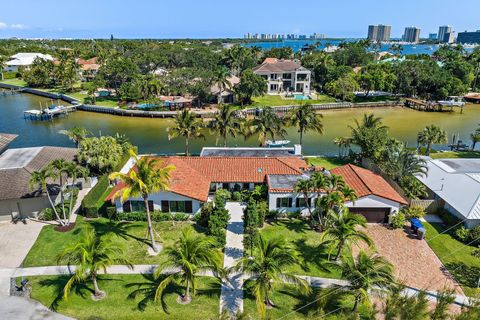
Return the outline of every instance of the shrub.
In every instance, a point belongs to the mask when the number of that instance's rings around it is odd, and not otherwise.
[[[452,214],[447,210],[443,208],[442,208],[437,211],[437,214],[447,226],[452,226],[457,225],[460,221],[459,219]]]
[[[55,215],[52,208],[46,208],[42,209],[38,216],[39,221],[40,220],[47,221],[51,221],[56,219]]]
[[[267,217],[268,211],[268,203],[265,201],[261,201],[257,203],[258,221],[258,227],[262,228],[264,225],[266,215]]]
[[[81,211],[84,216],[89,217],[98,217],[98,211],[102,204],[103,206],[102,199],[103,195],[104,197],[105,192],[109,187],[108,175],[104,175],[99,178],[97,183],[88,193],[82,201],[81,207],[82,207]]]
[[[116,211],[116,207],[111,206],[107,206],[105,212],[106,214],[109,219],[113,219],[115,217],[117,213]]]
[[[477,226],[472,229],[469,230],[469,236],[468,243],[471,245],[476,246],[480,244],[480,226]]]
[[[215,193],[215,199],[220,199],[224,202],[225,202],[231,199],[232,195],[228,190],[224,189],[217,189]]]
[[[235,201],[241,201],[242,199],[242,194],[238,191],[234,191],[232,194],[232,200]]]
[[[207,228],[209,219],[213,211],[213,202],[207,202],[203,204],[201,210],[199,214],[195,216],[197,223],[201,226]]]
[[[463,226],[461,226],[455,230],[454,233],[454,237],[458,240],[465,243],[468,242],[470,231]]]
[[[287,217],[291,219],[298,218],[302,217],[301,216],[301,211],[299,210],[295,210],[297,211],[287,212]]]
[[[401,211],[396,214],[397,215],[392,216],[392,226],[394,229],[398,229],[403,228],[406,219],[405,218],[405,214]]]
[[[471,255],[475,257],[480,258],[480,248],[476,248],[478,249],[474,249],[471,253]]]
[[[190,214],[178,213],[171,213],[156,211],[151,212],[151,217],[152,221],[158,222],[169,221],[186,221],[190,218]],[[142,212],[120,212],[116,213],[116,219],[122,221],[147,221],[146,212],[140,211]]]
[[[417,206],[412,206],[414,207],[410,207],[404,210],[406,212],[404,212],[407,219],[418,218],[416,219],[423,217],[425,214],[425,212],[421,207]]]
[[[176,221],[185,221],[189,220],[190,216],[189,214],[181,213],[176,213],[174,214],[173,215],[173,220]]]
[[[277,210],[271,210],[267,213],[266,217],[270,219],[274,219],[278,217],[279,215],[279,211]]]

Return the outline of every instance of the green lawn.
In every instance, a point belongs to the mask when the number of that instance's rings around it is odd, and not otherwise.
[[[126,257],[134,264],[158,264],[164,261],[165,257],[162,253],[156,256],[149,256],[147,252],[148,244],[147,227],[146,222],[139,222],[125,223],[111,222],[107,219],[101,218],[91,220],[87,222],[79,215],[76,227],[71,231],[63,233],[55,231],[53,226],[47,226],[43,228],[37,240],[23,262],[23,267],[57,265],[56,257],[65,247],[74,242],[78,237],[81,226],[85,223],[89,223],[96,229],[99,234],[114,233],[124,235],[124,237],[117,237],[115,241],[125,250]],[[187,228],[192,229],[196,234],[195,225],[191,222],[176,222],[168,221],[154,223],[154,228],[157,234],[156,239],[165,246],[170,246],[177,242],[181,234],[181,231]]]
[[[305,157],[306,160],[309,165],[313,165],[319,167],[323,167],[328,170],[332,169],[336,167],[351,163],[351,161],[347,158],[343,159],[338,157]]]
[[[270,295],[271,299],[275,305],[275,307],[267,311],[267,319],[277,319],[281,318],[297,320],[304,319],[320,319],[337,320],[346,318],[342,311],[350,315],[353,304],[353,300],[351,296],[342,296],[330,294],[325,290],[315,289],[308,295],[302,294],[298,289],[291,285],[278,285]],[[254,319],[261,319],[257,309],[255,297],[250,289],[246,289],[244,296],[244,313]],[[320,297],[326,298],[327,302],[323,309],[325,314],[332,313],[325,317],[321,316],[319,303],[314,302]],[[366,306],[360,305],[359,310],[360,314],[366,316],[367,310]],[[248,280],[245,285],[248,287]],[[365,316],[361,319],[368,319]],[[336,291],[337,294],[342,291]]]
[[[326,270],[322,265],[326,260],[326,255],[322,254],[318,248],[321,243],[321,233],[312,230],[306,221],[298,219],[289,219],[287,220],[278,220],[265,225],[260,234],[266,239],[281,237],[298,251],[300,259],[303,261],[302,266],[295,265],[286,269],[285,272],[298,275],[307,275],[331,278],[340,278],[339,272]]]
[[[446,233],[440,235],[446,228],[443,224],[431,223],[424,223],[424,224],[427,230],[426,237],[428,243],[432,249],[449,271],[455,276],[462,286],[466,295],[473,296],[475,293],[480,294],[480,290],[475,288],[480,277],[480,259],[471,255],[471,253],[476,247],[465,245],[451,236],[450,234]]]
[[[143,312],[138,307],[138,302],[142,299],[142,295],[135,299],[126,298],[135,288],[128,288],[124,285],[131,283],[151,282],[142,275],[101,275],[99,283],[100,289],[106,292],[107,296],[99,301],[92,301],[91,294],[93,286],[89,283],[75,287],[70,297],[65,302],[59,295],[69,277],[63,276],[52,276],[28,277],[33,288],[31,297],[48,307],[54,307],[57,312],[79,319],[114,319],[118,320],[125,319],[210,319],[215,318],[219,311],[220,285],[212,278],[201,277],[197,283],[197,291],[190,304],[186,305],[177,304],[176,300],[179,294],[183,293],[183,286],[173,285],[167,288],[164,300],[167,305],[169,314],[165,313],[159,303],[149,302]]]
[[[265,96],[256,97],[252,98],[253,102],[249,107],[263,106],[272,106],[295,105],[300,105],[305,103],[314,104],[326,103],[335,102],[334,98],[324,95],[318,95],[316,100],[297,100],[291,99],[287,100],[278,95],[263,95]]]
[[[0,82],[3,83],[12,85],[21,86],[23,86],[22,87],[27,85],[27,83],[23,80],[19,78],[14,78],[16,79],[6,79]]]
[[[430,156],[431,157],[435,159],[442,158],[480,158],[480,151],[459,151],[457,152],[453,151],[450,151],[446,152],[441,152],[431,153]]]

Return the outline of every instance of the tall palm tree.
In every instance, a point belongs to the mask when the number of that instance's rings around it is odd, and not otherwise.
[[[162,281],[158,282],[155,292],[154,302],[161,298],[168,285],[174,281],[178,280],[185,284],[185,292],[181,299],[182,303],[188,303],[192,300],[190,289],[195,295],[196,281],[199,272],[211,271],[217,274],[221,274],[221,254],[216,247],[213,239],[201,236],[194,236],[191,231],[188,229],[183,231],[179,240],[175,245],[165,249],[166,261],[162,266],[164,268],[158,268],[155,273],[155,277],[160,278],[162,274],[169,273]],[[134,297],[143,291],[141,290],[136,290],[130,295]],[[171,270],[176,270],[171,273]]]
[[[323,134],[323,124],[321,120],[322,116],[321,114],[317,114],[312,108],[312,106],[308,104],[304,104],[296,108],[291,109],[287,117],[287,121],[289,125],[298,127],[298,131],[300,135],[300,145],[303,145],[303,134],[308,131],[314,131],[320,134]]]
[[[124,258],[124,250],[113,241],[112,236],[105,235],[101,237],[97,235],[93,227],[88,224],[85,224],[78,242],[68,245],[57,258],[58,263],[66,262],[69,265],[76,265],[75,272],[64,287],[64,299],[68,298],[71,289],[74,284],[91,279],[94,286],[94,299],[102,299],[106,293],[100,290],[97,280],[99,271],[102,270],[106,273],[108,268],[116,263],[126,265],[133,269],[133,265],[128,260]]]
[[[67,181],[69,172],[72,165],[74,165],[72,162],[64,159],[56,159],[51,161],[48,166],[52,173],[52,177],[59,179],[59,183],[61,202],[63,218],[66,224],[69,224],[69,221],[66,216],[65,205],[65,192],[64,194],[65,185],[64,185]]]
[[[88,179],[89,174],[89,170],[86,168],[78,165],[72,162],[71,162],[68,167],[66,171],[67,177],[71,179],[72,183],[74,184],[79,178]],[[73,188],[70,190],[69,201],[69,221],[72,214],[73,206],[73,200],[75,191]]]
[[[59,133],[67,136],[70,140],[74,142],[77,148],[79,147],[81,142],[90,135],[90,132],[84,128],[80,127],[73,127],[73,128],[66,130],[60,130]]]
[[[185,137],[185,154],[189,157],[189,142],[191,138],[206,138],[202,132],[203,124],[202,120],[197,118],[193,113],[186,109],[181,112],[176,114],[174,121],[174,126],[167,128],[168,138],[172,139],[180,136]]]
[[[218,108],[218,112],[215,114],[214,118],[210,124],[211,130],[214,133],[218,134],[223,140],[223,144],[225,148],[227,145],[227,140],[228,136],[236,137],[239,131],[240,127],[240,119],[236,115],[233,106],[229,105],[222,105]]]
[[[41,192],[45,192],[49,201],[51,207],[54,213],[59,224],[63,226],[65,223],[60,217],[54,204],[51,198],[49,191],[48,180],[52,178],[52,173],[50,167],[46,167],[38,171],[33,171],[30,178],[29,183],[30,189],[33,190],[39,189]]]
[[[331,266],[340,270],[342,278],[348,281],[349,284],[345,286],[335,287],[354,296],[354,305],[352,311],[358,316],[358,306],[360,302],[369,300],[369,293],[373,291],[379,291],[391,287],[394,282],[393,269],[393,265],[377,254],[373,253],[367,253],[362,250],[355,258],[351,255],[343,257],[340,264],[332,263]]]
[[[241,258],[231,271],[244,273],[253,277],[252,284],[253,293],[255,294],[257,307],[260,314],[265,317],[266,311],[266,307],[270,308],[275,306],[270,297],[270,294],[276,284],[286,282],[298,286],[301,291],[305,293],[311,291],[306,281],[298,277],[284,272],[285,268],[299,263],[299,260],[294,250],[286,243],[284,238],[265,239],[260,235],[253,257],[245,257]]]
[[[277,135],[284,138],[287,133],[283,126],[284,126],[284,122],[275,112],[272,107],[264,107],[259,116],[257,116],[249,122],[248,129],[248,135],[258,135],[258,140],[261,146],[266,146],[266,143],[269,136],[274,142]]]
[[[6,66],[7,57],[2,55],[0,55],[0,80],[3,81],[4,79],[4,69]]]
[[[341,190],[339,190],[343,197],[344,201],[344,202],[349,201],[350,201],[354,204],[358,197],[355,190],[346,184],[339,189]]]
[[[366,227],[366,219],[361,215],[350,213],[347,207],[344,207],[337,211],[330,209],[329,214],[328,226],[322,235],[322,238],[330,240],[336,243],[337,251],[334,257],[337,261],[342,251],[345,246],[349,247],[353,244],[357,244],[361,241],[371,246],[372,242],[368,235],[359,229],[359,227]]]
[[[346,137],[336,137],[333,142],[339,147],[339,158],[342,158],[346,156],[346,150],[350,147],[351,139],[352,138]]]
[[[423,130],[419,132],[417,137],[417,141],[420,146],[426,146],[426,156],[430,155],[432,144],[447,143],[448,140],[446,131],[441,129],[439,126],[431,124],[433,125],[426,126]]]
[[[213,73],[212,84],[218,86],[219,90],[217,97],[217,103],[220,105],[222,102],[222,94],[225,89],[231,84],[228,80],[229,74],[230,76],[228,69],[224,67],[220,67],[222,68],[219,68]]]
[[[311,208],[311,204],[309,200],[309,196],[314,190],[314,186],[311,180],[312,179],[305,180],[307,179],[301,179],[295,184],[294,188],[294,192],[303,194],[305,200],[305,204],[308,210],[309,214],[309,217],[312,221],[313,217]]]
[[[136,162],[135,169],[126,174],[119,172],[115,172],[109,175],[109,180],[119,180],[123,183],[123,187],[115,193],[114,198],[119,198],[122,202],[126,201],[131,197],[143,197],[146,212],[149,235],[150,236],[152,249],[157,253],[159,249],[155,242],[152,225],[149,204],[149,194],[161,191],[168,190],[168,186],[170,181],[170,172],[176,168],[173,165],[163,166],[161,161],[157,159],[145,157],[139,158],[132,149],[130,153]]]

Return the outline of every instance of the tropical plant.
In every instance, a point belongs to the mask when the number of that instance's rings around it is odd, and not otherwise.
[[[261,146],[266,146],[266,143],[269,136],[274,141],[277,136],[284,138],[287,133],[284,127],[284,121],[276,113],[271,107],[266,107],[261,110],[260,114],[250,121],[247,125],[247,131],[246,136],[258,135],[258,140]]]
[[[337,251],[334,257],[335,261],[340,257],[343,248],[346,246],[350,248],[353,243],[357,245],[361,242],[365,242],[368,246],[372,245],[372,241],[367,234],[359,229],[359,227],[366,227],[366,220],[364,216],[356,214],[350,213],[347,206],[335,211],[331,209],[328,214],[328,226],[322,235],[322,239],[329,240],[336,244]]]
[[[60,130],[59,133],[67,136],[70,140],[74,142],[76,147],[79,148],[81,142],[90,135],[90,132],[84,128],[80,127],[73,127],[73,128],[66,130]]]
[[[189,157],[189,143],[190,139],[195,138],[205,138],[205,137],[202,131],[203,124],[202,120],[197,118],[193,113],[186,109],[181,112],[176,114],[174,118],[174,126],[167,128],[168,138],[170,139],[175,138],[180,136],[185,137],[185,154]]]
[[[312,221],[313,219],[311,204],[310,195],[313,191],[313,184],[311,179],[305,180],[307,179],[302,179],[298,180],[294,187],[294,191],[303,195],[303,199],[305,199],[305,204],[308,210],[309,216],[309,217]]]
[[[384,312],[385,316],[385,320],[429,320],[428,309],[428,300],[425,292],[421,291],[414,295],[408,295],[404,294],[405,285],[400,284],[393,284],[390,289],[385,301]]]
[[[29,181],[29,185],[31,190],[35,190],[39,189],[40,192],[45,192],[49,201],[51,208],[55,215],[56,219],[60,225],[65,225],[65,221],[61,219],[55,206],[51,198],[49,190],[49,185],[47,181],[55,177],[54,176],[50,168],[48,166],[38,171],[33,171]]]
[[[267,92],[267,81],[263,77],[252,72],[253,71],[249,69],[244,71],[241,75],[240,79],[240,83],[234,87],[234,91],[239,100],[241,105],[250,104],[253,96],[261,96]]]
[[[317,114],[310,104],[304,104],[290,110],[287,116],[287,123],[292,126],[298,127],[298,131],[300,135],[300,145],[304,144],[303,143],[303,134],[309,131],[314,131],[320,134],[323,134],[323,125],[321,119],[323,117],[321,114]]]
[[[72,162],[71,161],[65,170],[68,179],[69,177],[74,185],[78,179],[81,178],[86,180],[89,176],[89,170],[86,168],[78,165]],[[70,218],[72,213],[73,207],[73,201],[75,197],[74,195],[77,190],[77,189],[73,187],[69,189],[69,216]]]
[[[111,235],[97,236],[95,229],[88,224],[85,224],[81,232],[78,242],[68,245],[59,255],[57,259],[59,264],[65,262],[69,265],[75,265],[75,272],[68,281],[65,286],[63,291],[65,300],[68,297],[71,289],[75,283],[80,283],[85,281],[90,278],[94,286],[94,294],[93,298],[97,300],[105,297],[105,292],[101,291],[98,285],[98,273],[101,269],[105,274],[108,268],[116,263],[128,266],[133,269],[133,265],[124,257],[124,251],[113,239]]]
[[[227,140],[228,136],[236,137],[240,129],[240,119],[236,115],[234,108],[230,105],[220,105],[218,110],[210,124],[211,132],[218,135],[216,142],[218,144],[218,137],[223,138],[223,146],[226,147],[227,145]]]
[[[213,73],[212,84],[218,86],[219,90],[217,98],[217,103],[220,104],[222,103],[222,94],[225,89],[230,85],[230,83],[228,79],[229,75],[230,75],[228,69],[224,67],[220,67],[222,68],[219,68]]]
[[[139,157],[131,150],[130,154],[135,160],[135,170],[132,170],[128,173],[115,172],[109,175],[109,180],[119,180],[123,183],[123,187],[114,194],[114,198],[119,198],[122,202],[126,201],[131,197],[143,197],[147,218],[148,230],[151,242],[151,247],[157,253],[159,249],[156,244],[155,241],[150,213],[149,199],[149,195],[156,192],[168,190],[168,186],[170,181],[170,172],[176,168],[171,165],[164,166],[160,160],[146,157]]]
[[[339,147],[339,158],[344,158],[347,154],[346,150],[350,147],[351,139],[352,138],[346,137],[338,137],[334,139],[333,143]]]
[[[361,152],[364,157],[376,159],[384,148],[388,138],[388,127],[384,126],[381,118],[373,116],[375,114],[364,114],[361,123],[356,118],[355,123],[355,127],[349,126],[351,130],[351,143],[361,147]]]
[[[446,131],[441,129],[438,125],[428,125],[423,130],[418,133],[417,141],[420,146],[426,146],[426,150],[425,155],[428,156],[430,155],[432,144],[447,143],[447,135]]]
[[[199,272],[212,271],[220,277],[223,273],[221,266],[221,254],[215,247],[212,239],[200,236],[193,236],[190,230],[184,230],[178,242],[174,246],[165,248],[165,255],[167,258],[164,264],[154,272],[157,279],[164,274],[168,274],[162,281],[158,282],[156,289],[154,300],[156,302],[161,298],[166,288],[174,281],[179,281],[185,285],[185,292],[181,297],[182,303],[188,303],[192,300],[190,289],[195,295],[196,282]],[[143,292],[140,287],[129,295],[133,297]],[[165,306],[163,310],[168,311]]]
[[[471,136],[472,144],[472,151],[476,150],[475,149],[476,143],[480,142],[480,123],[479,126],[475,131],[476,132],[471,133],[470,138]]]
[[[69,225],[69,220],[66,215],[65,206],[65,185],[64,185],[68,178],[68,174],[70,171],[72,166],[77,166],[73,162],[63,159],[56,159],[50,162],[48,166],[52,172],[52,176],[59,180],[59,186],[63,219],[66,225]]]
[[[301,292],[306,293],[311,290],[306,281],[298,277],[284,272],[285,268],[295,264],[299,264],[299,260],[294,250],[288,246],[283,238],[265,239],[260,235],[253,257],[244,257],[240,259],[236,265],[232,267],[231,272],[240,272],[253,277],[250,283],[251,288],[256,298],[256,302],[259,313],[264,317],[266,313],[266,308],[272,308],[274,304],[270,297],[271,292],[276,284],[286,282],[297,286]]]
[[[374,253],[368,253],[361,250],[355,258],[351,255],[343,256],[340,264],[331,263],[331,266],[340,270],[342,278],[348,281],[349,284],[345,286],[334,287],[353,295],[354,299],[353,312],[358,316],[358,307],[361,302],[365,301],[369,301],[369,294],[374,291],[379,291],[390,288],[394,284],[393,266],[382,257]]]
[[[102,136],[100,137],[91,137],[83,139],[80,143],[80,147],[77,156],[77,161],[87,167],[92,171],[100,174],[108,172],[117,166],[124,153],[124,146],[118,142],[115,137],[107,136]]]

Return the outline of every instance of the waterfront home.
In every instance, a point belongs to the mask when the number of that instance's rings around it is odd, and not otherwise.
[[[197,213],[204,202],[211,201],[216,190],[225,189],[232,191],[252,190],[259,185],[264,185],[268,187],[268,198],[269,210],[276,210],[280,212],[292,212],[297,211],[306,212],[306,203],[313,203],[317,195],[312,194],[305,200],[303,194],[294,192],[294,186],[301,179],[307,179],[312,172],[318,168],[310,168],[303,158],[299,156],[264,156],[254,157],[222,156],[183,157],[158,157],[161,162],[161,166],[172,165],[176,168],[171,173],[171,179],[168,190],[149,195],[149,209],[165,212],[181,212],[193,214]],[[395,215],[406,202],[382,177],[368,170],[351,165],[335,168],[331,173],[343,176],[347,184],[356,191],[359,198],[354,202],[345,203],[353,212],[364,215],[369,222],[388,222],[391,215]],[[142,198],[131,198],[123,203],[118,199],[115,200],[116,210],[120,212],[140,211],[144,209],[144,204]],[[106,199],[113,201],[115,195],[123,186],[123,182],[118,182]],[[127,173],[134,168],[135,164],[131,159],[121,171]]]
[[[94,57],[90,59],[81,59],[81,58],[76,60],[77,63],[80,67],[79,73],[82,81],[89,81],[94,79],[98,72],[101,66],[98,62],[98,57]]]
[[[39,53],[18,53],[10,57],[10,60],[5,63],[6,67],[5,66],[4,71],[11,72],[18,72],[20,67],[26,68],[30,68],[28,67],[33,64],[34,60],[37,58],[41,58],[41,59],[53,61],[53,57],[51,55]]]
[[[480,224],[480,159],[432,159],[428,157],[424,157],[427,163],[428,171],[428,175],[416,177],[427,187],[428,199],[434,200],[437,207],[443,208],[462,221],[466,228],[472,228]]]
[[[267,80],[267,94],[282,94],[291,93],[304,94],[308,95],[311,91],[311,71],[301,66],[299,60],[287,60],[272,58],[266,58],[262,64],[253,69],[254,73],[263,77]]]
[[[20,218],[36,217],[41,210],[51,206],[45,193],[38,190],[32,190],[29,185],[32,172],[40,170],[47,166],[53,159],[63,159],[71,161],[75,158],[78,150],[74,148],[50,147],[35,147],[27,148],[9,149],[0,155],[0,221],[7,221]],[[59,191],[59,185],[55,182],[50,180],[48,187],[53,201],[57,203]]]
[[[2,154],[9,146],[12,141],[17,138],[18,135],[14,134],[2,133],[0,133],[0,154]]]
[[[235,103],[236,101],[234,93],[234,86],[235,86],[240,83],[240,78],[239,78],[235,76],[231,76],[227,77],[227,84],[224,88],[220,88],[220,87],[217,82],[210,87],[210,93],[212,96],[212,101],[216,103],[218,102],[218,98],[219,94],[221,95],[221,103]],[[222,89],[221,94],[220,92]]]

